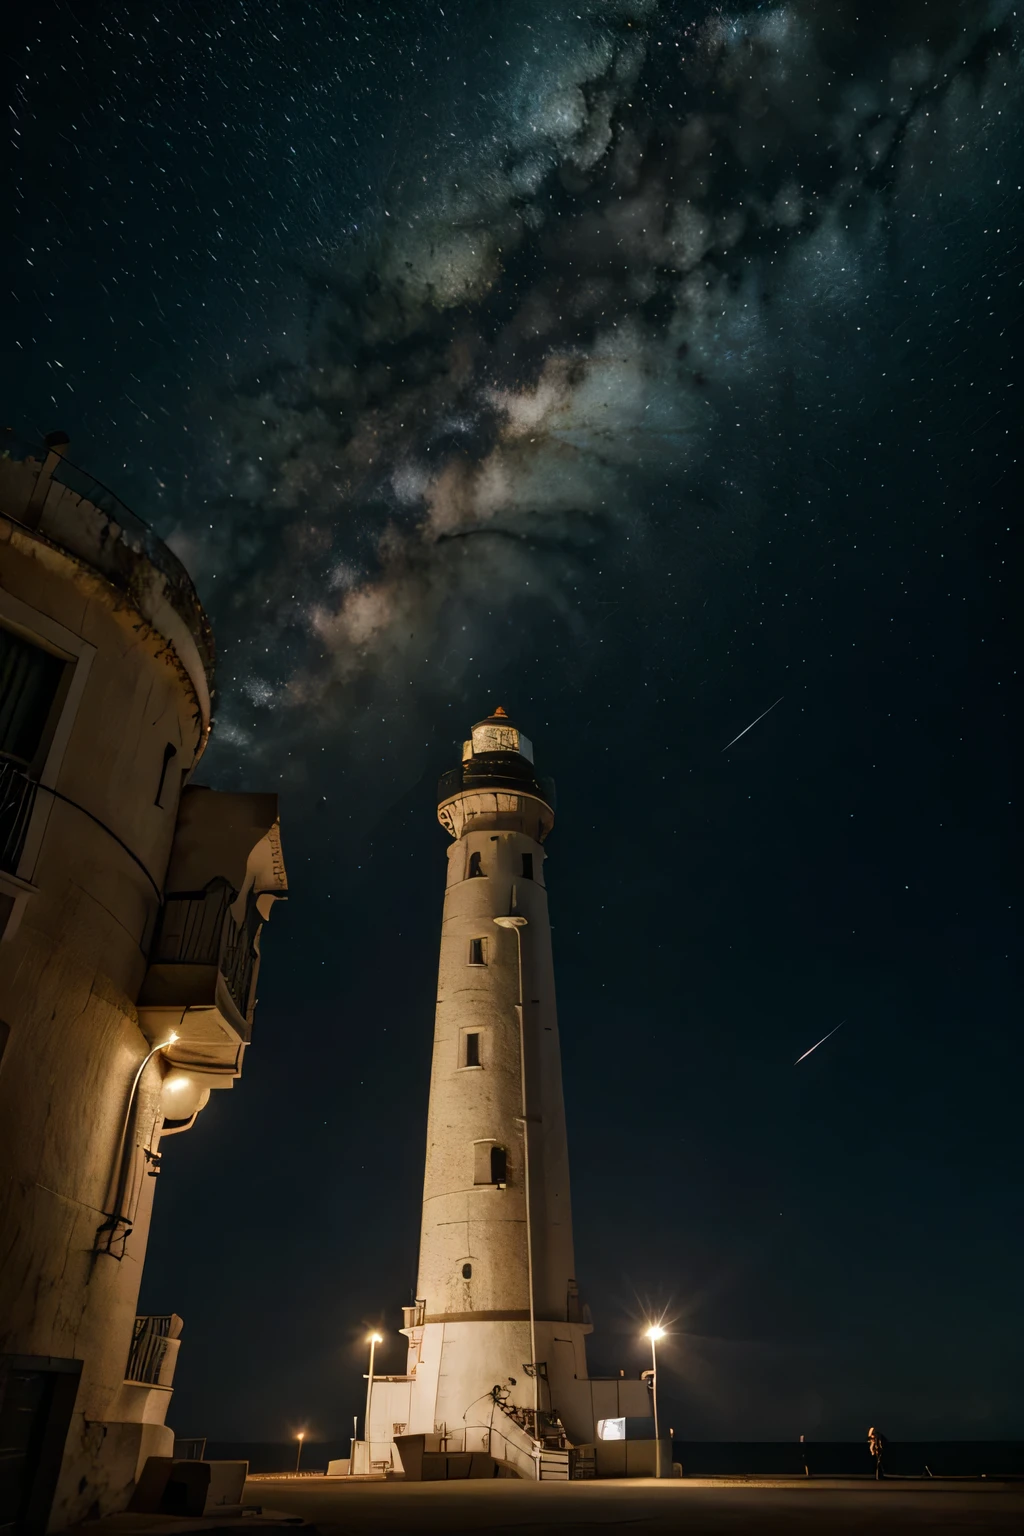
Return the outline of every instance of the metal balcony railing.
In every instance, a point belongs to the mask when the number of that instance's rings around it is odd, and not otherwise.
[[[152,963],[214,965],[219,963],[230,906],[237,895],[226,879],[220,878],[210,882],[204,890],[170,894],[166,896],[151,957]]]
[[[238,895],[226,879],[217,878],[201,890],[166,895],[150,963],[162,965],[208,965],[217,967],[224,979],[228,992],[240,1015],[249,1023],[251,1018],[253,982],[258,955],[257,942],[262,923],[254,898],[250,896],[241,925],[236,922],[230,909]]]
[[[23,851],[28,828],[36,798],[37,784],[25,774],[23,765],[11,759],[0,759],[0,870],[15,875]]]
[[[462,790],[495,790],[516,791],[538,797],[554,810],[556,805],[555,784],[552,778],[537,774],[528,760],[516,757],[512,754],[490,754],[476,756],[457,767],[446,771],[438,781],[437,800],[439,805]]]
[[[158,1384],[165,1359],[171,1344],[180,1334],[181,1320],[176,1314],[164,1316],[139,1316],[135,1318],[132,1338],[124,1380],[135,1383]]]
[[[224,931],[224,939],[220,961],[220,968],[232,1000],[242,1016],[249,1022],[251,1017],[253,981],[258,954],[256,943],[262,923],[254,900],[250,897],[242,924],[237,925],[229,911]]]

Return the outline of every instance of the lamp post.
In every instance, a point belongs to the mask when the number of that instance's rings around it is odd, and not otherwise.
[[[295,1471],[297,1475],[300,1468],[301,1454],[303,1446],[303,1442],[305,1437],[305,1431],[300,1431],[296,1436],[298,1444]]]
[[[96,1245],[98,1250],[102,1235],[107,1234],[105,1251],[110,1252],[119,1226],[126,1226],[125,1241],[130,1232],[132,1224],[122,1210],[127,1192],[129,1158],[127,1154],[127,1146],[138,1087],[146,1068],[153,1057],[177,1043],[179,1036],[173,1029],[166,1040],[152,1047],[141,1062],[135,1074],[129,1095],[116,1156],[114,1176],[113,1211],[111,1218],[100,1227],[96,1237]]]
[[[522,949],[522,930],[527,924],[527,919],[520,915],[497,916],[493,920],[498,927],[514,930],[517,943],[518,981],[516,1010],[518,1022],[521,1090],[521,1117],[523,1129],[523,1162],[528,1294],[531,1359],[531,1372],[533,1383],[534,1439],[539,1438],[539,1373],[537,1359],[530,1196],[529,1145],[529,1123],[527,1111],[527,1084],[525,1042]]]
[[[369,1446],[371,1402],[374,1366],[374,1357],[376,1344],[383,1342],[383,1337],[378,1333],[374,1332],[369,1335],[368,1340],[370,1348],[367,1393],[364,1423],[364,1438],[367,1444],[367,1456],[369,1465]]]
[[[652,1352],[652,1392],[655,1438],[656,1442],[660,1442],[658,1423],[657,1394],[657,1375],[656,1342],[666,1336],[666,1331],[659,1325],[652,1325],[646,1332],[644,1336],[650,1340]]]

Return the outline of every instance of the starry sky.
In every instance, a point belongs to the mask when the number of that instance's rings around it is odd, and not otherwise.
[[[878,1421],[892,1438],[1021,1435],[1020,981],[1016,970],[1013,593],[1022,265],[1020,20],[1002,0],[793,0],[722,7],[703,0],[407,1],[40,1],[10,30],[2,418],[25,436],[65,428],[71,454],[152,523],[187,562],[215,623],[219,654],[215,736],[199,777],[220,787],[277,788],[293,896],[265,932],[260,1007],[244,1076],[165,1157],[141,1307],[186,1319],[171,1420],[179,1433],[225,1438],[340,1437],[361,1403],[365,1329],[384,1326],[378,1369],[404,1368],[398,1309],[413,1293],[444,847],[432,790],[471,723],[502,702],[560,788],[548,854],[581,1292],[594,1312],[591,1370],[641,1369],[644,1319],[666,1318],[660,1396],[669,1425],[690,1438],[857,1437]],[[796,1057],[843,1020],[838,1033],[798,1067]]]

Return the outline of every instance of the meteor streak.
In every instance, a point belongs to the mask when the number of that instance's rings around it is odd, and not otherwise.
[[[782,701],[783,696],[778,699],[766,710],[752,722],[721,750],[723,752],[727,750],[756,724],[775,708],[778,703]]]
[[[824,1037],[800,1056],[794,1063],[795,1066],[800,1063],[838,1030],[847,1021],[844,1019],[831,1031]]]

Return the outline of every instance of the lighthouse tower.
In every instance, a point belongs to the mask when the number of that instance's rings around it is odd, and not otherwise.
[[[438,817],[450,836],[439,965],[416,1299],[403,1309],[409,1363],[403,1376],[373,1376],[372,1345],[364,1439],[353,1444],[352,1471],[396,1464],[397,1451],[406,1476],[484,1475],[498,1461],[523,1477],[569,1476],[570,1448],[579,1467],[599,1440],[619,1443],[596,1448],[597,1475],[649,1475],[657,1465],[650,1433],[651,1401],[646,1380],[591,1379],[586,1368],[585,1337],[592,1329],[575,1280],[566,1134],[543,845],[554,824],[554,783],[535,772],[532,746],[500,708],[473,727],[458,765],[439,782]],[[428,1454],[443,1461],[451,1454],[486,1465],[483,1473],[424,1471]]]
[[[493,1387],[500,1386],[528,1428],[567,1413],[587,1375],[584,1340],[591,1327],[582,1315],[575,1277],[566,1136],[543,844],[554,822],[554,785],[534,770],[532,746],[500,708],[473,728],[459,767],[444,775],[439,786],[438,818],[451,836],[440,952],[416,1307],[406,1309],[411,1389],[409,1432],[455,1435],[493,1419]],[[576,1430],[590,1440],[593,1422],[587,1412]]]

